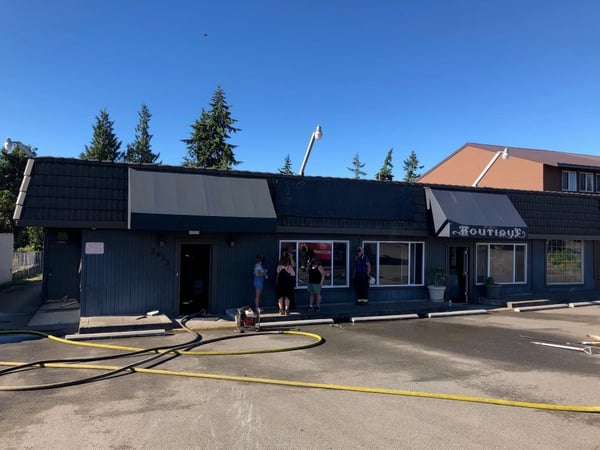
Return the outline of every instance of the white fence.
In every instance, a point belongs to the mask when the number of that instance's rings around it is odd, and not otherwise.
[[[12,263],[12,279],[29,277],[41,273],[43,270],[43,251],[37,251],[35,252],[14,252]]]

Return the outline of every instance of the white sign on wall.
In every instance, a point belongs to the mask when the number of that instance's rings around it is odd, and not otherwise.
[[[104,254],[104,242],[86,242],[85,245],[85,254],[89,255],[93,255],[94,254],[99,255]]]

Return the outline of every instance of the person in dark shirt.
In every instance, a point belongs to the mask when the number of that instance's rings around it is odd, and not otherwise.
[[[278,301],[279,313],[281,315],[289,315],[291,298],[293,297],[295,282],[295,271],[290,262],[290,258],[284,255],[280,260],[276,270],[277,274],[276,283],[276,289]]]
[[[368,299],[369,279],[371,271],[371,267],[369,259],[363,252],[362,247],[358,247],[355,259],[354,266],[353,283],[356,296],[356,303],[363,305],[368,303]]]
[[[314,250],[308,250],[308,259],[307,268],[309,277],[307,289],[309,296],[309,310],[317,311],[320,309],[321,299],[321,291],[325,277],[325,271],[319,259],[315,255]]]

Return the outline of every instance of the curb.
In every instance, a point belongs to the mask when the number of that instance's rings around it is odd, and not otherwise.
[[[489,312],[488,310],[480,309],[473,310],[464,310],[460,311],[442,312],[438,312],[428,313],[427,316],[428,318],[443,317],[456,316],[471,315],[484,314],[488,314]]]
[[[330,318],[326,319],[314,319],[298,320],[284,321],[260,322],[260,328],[275,327],[280,327],[284,326],[288,327],[291,326],[308,325],[329,324],[333,324],[334,320]]]
[[[564,304],[552,304],[540,306],[530,306],[526,307],[514,308],[513,311],[518,312],[534,311],[555,309],[568,308],[568,305],[563,303]]]
[[[383,321],[387,320],[408,319],[418,319],[420,315],[416,314],[403,314],[399,315],[390,315],[370,316],[366,316],[352,317],[351,320],[352,323],[370,321]]]
[[[600,305],[600,300],[597,300],[593,301],[582,301],[580,302],[568,303],[568,307],[571,308],[579,307],[583,306]]]

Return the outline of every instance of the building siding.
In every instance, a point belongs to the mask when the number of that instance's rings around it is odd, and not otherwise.
[[[156,309],[172,315],[175,310],[175,293],[176,279],[175,246],[173,242],[166,241],[164,247],[160,247],[157,233],[151,233],[99,230],[84,230],[82,240],[84,250],[87,243],[104,243],[104,254],[86,254],[83,249],[82,304],[81,316],[140,314]]]

